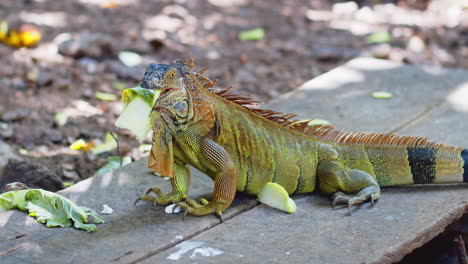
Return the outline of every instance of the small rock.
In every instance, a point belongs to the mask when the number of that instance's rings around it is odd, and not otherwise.
[[[103,211],[102,209],[101,214],[112,214],[114,210],[109,206],[107,204],[103,204]]]
[[[78,61],[80,65],[84,66],[87,72],[90,73],[95,73],[98,67],[98,63],[96,60],[89,58],[86,57],[82,58]]]
[[[373,57],[383,59],[388,59],[390,55],[392,49],[390,45],[387,43],[384,43],[380,44],[374,45],[370,47],[370,52]]]
[[[74,37],[61,42],[58,46],[58,50],[60,54],[71,57],[76,58],[89,57],[98,59],[108,55],[114,54],[113,45],[113,39],[109,36],[99,33],[91,33],[81,36]]]
[[[323,45],[313,45],[312,50],[313,56],[319,60],[324,61],[332,61],[345,59],[355,57],[359,55],[359,51],[352,49],[336,47],[329,46]]]
[[[175,32],[183,25],[184,21],[181,19],[172,17],[165,15],[158,15],[146,20],[145,25],[146,28],[160,30],[168,32]]]
[[[6,184],[3,190],[3,193],[11,191],[14,191],[28,189],[30,188],[25,184],[20,182],[11,182],[13,183]]]
[[[11,122],[21,120],[27,117],[30,113],[30,111],[25,109],[19,108],[18,109],[2,113],[1,117],[0,119],[7,122]]]
[[[54,143],[58,143],[62,141],[63,137],[62,135],[59,131],[55,130],[46,130],[45,132],[44,130],[45,137],[49,140]]]
[[[66,79],[59,79],[55,81],[55,87],[62,90],[67,90],[71,88],[71,84],[70,80]]]
[[[75,165],[72,163],[64,163],[63,162],[62,167],[64,170],[68,170],[71,171],[75,169]]]
[[[37,84],[40,86],[44,86],[52,84],[53,80],[52,76],[49,71],[44,70],[40,70],[39,73],[37,81]]]
[[[0,189],[3,189],[6,184],[13,182],[21,182],[32,188],[39,188],[47,190],[54,192],[65,188],[61,179],[59,176],[40,163],[29,161],[10,160],[4,169],[3,173],[0,177]]]
[[[11,88],[22,91],[26,90],[26,85],[25,81],[21,78],[15,77],[16,78],[12,78],[10,85]]]
[[[13,136],[14,132],[12,126],[10,124],[2,122],[0,122],[0,137],[7,138],[11,138]]]
[[[37,68],[30,68],[29,71],[26,72],[25,77],[25,78],[28,82],[37,83],[37,81],[39,77],[39,69]]]
[[[2,173],[3,169],[6,165],[8,163],[9,159],[15,159],[19,160],[20,159],[19,156],[17,156],[11,147],[7,144],[0,140],[0,176]]]
[[[80,180],[80,178],[77,172],[76,171],[62,170],[62,172],[63,176],[66,180],[75,182]]]
[[[114,72],[121,79],[127,80],[140,81],[143,75],[144,75],[145,69],[144,67],[129,67],[122,64],[118,62],[112,62],[109,66],[110,70]]]
[[[413,35],[409,40],[407,45],[407,49],[412,52],[416,53],[420,53],[424,51],[426,47],[426,45],[424,41],[421,37],[417,35]]]
[[[359,8],[357,4],[355,2],[351,1],[348,2],[338,3],[333,4],[332,8],[332,12],[337,15],[342,16],[349,16],[356,12]]]
[[[86,98],[91,98],[93,95],[93,91],[90,89],[85,89],[82,94],[83,97]]]

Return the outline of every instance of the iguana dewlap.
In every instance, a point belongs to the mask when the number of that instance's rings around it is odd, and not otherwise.
[[[292,121],[294,115],[248,107],[255,102],[246,97],[228,94],[228,90],[212,91],[213,82],[201,72],[192,71],[193,61],[177,61],[171,64],[149,64],[142,81],[142,87],[162,91],[154,106],[153,145],[149,159],[149,168],[164,176],[171,177],[172,192],[163,194],[157,187],[148,190],[159,197],[144,195],[139,199],[155,202],[161,205],[177,203],[189,213],[196,215],[215,213],[219,216],[229,207],[235,196],[236,191],[257,194],[267,182],[274,182],[283,186],[289,194],[313,192],[317,187],[324,193],[333,195],[333,204],[342,203],[352,206],[369,200],[374,201],[379,198],[381,186],[429,183],[445,183],[468,182],[468,149],[433,143],[422,137],[408,137],[371,133],[346,133],[329,126],[320,125],[308,126],[308,122]],[[214,192],[212,200],[199,203],[185,197],[190,185],[190,172],[186,165],[191,165],[214,179]]]

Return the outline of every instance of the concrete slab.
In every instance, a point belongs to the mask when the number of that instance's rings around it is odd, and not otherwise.
[[[166,214],[163,207],[153,207],[149,203],[141,202],[134,207],[132,203],[150,187],[158,186],[165,191],[169,191],[170,184],[162,178],[151,174],[146,166],[148,160],[144,159],[107,174],[88,179],[62,191],[60,193],[80,205],[94,209],[99,213],[105,203],[115,210],[112,215],[104,215],[107,224],[98,225],[99,232],[89,233],[71,228],[47,228],[30,217],[26,213],[18,211],[9,211],[0,214],[0,263],[107,263],[111,262],[126,263],[151,255],[192,236],[219,224],[219,220],[213,216],[198,218],[187,218],[183,220],[181,215]],[[193,187],[189,193],[193,197],[209,194],[212,190],[212,180],[196,171],[193,176]],[[225,214],[227,219],[258,204],[254,199],[239,199]]]
[[[253,198],[236,198],[236,204],[226,212],[228,220],[221,225],[214,216],[200,217],[185,217],[164,214],[163,208],[143,204],[133,207],[132,202],[149,187],[160,186],[168,188],[169,184],[162,179],[148,174],[144,160],[130,165],[112,173],[87,180],[61,192],[78,203],[99,211],[103,204],[109,204],[116,212],[106,217],[108,224],[99,226],[99,232],[90,234],[72,229],[48,229],[29,218],[25,213],[13,211],[0,214],[0,263],[61,263],[65,262],[84,263],[88,262],[99,263],[117,262],[126,263],[148,263],[199,262],[206,263],[231,262],[250,263],[256,262],[349,263],[391,262],[400,260],[404,255],[428,241],[439,233],[450,223],[468,211],[468,189],[464,186],[385,189],[380,202],[374,208],[364,205],[354,211],[351,217],[345,216],[346,210],[332,210],[326,196],[297,196],[298,211],[292,216],[256,203]],[[444,143],[457,143],[462,146],[468,146],[467,128],[468,112],[468,98],[463,99],[468,81],[468,71],[440,70],[399,65],[384,61],[360,58],[350,62],[303,85],[299,90],[280,97],[264,108],[299,114],[305,118],[315,117],[330,120],[335,125],[350,131],[399,132],[428,136]],[[192,195],[197,196],[212,191],[212,183],[208,177],[197,174],[193,176]],[[372,91],[391,91],[395,96],[390,100],[377,100],[369,96]]]
[[[384,190],[381,200],[373,207],[367,204],[355,209],[352,216],[346,216],[346,209],[332,210],[327,197],[311,196],[294,199],[298,207],[296,213],[290,215],[275,209],[262,205],[236,217],[162,253],[149,258],[141,263],[348,263],[394,263],[417,247],[421,246],[444,230],[446,226],[468,212],[467,200],[461,202],[460,197],[467,197],[468,192],[466,186],[449,187],[420,188],[398,188]]]

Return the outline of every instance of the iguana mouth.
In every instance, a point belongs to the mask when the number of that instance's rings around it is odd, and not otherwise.
[[[181,89],[178,88],[167,88],[163,90],[160,94],[160,96],[162,96],[169,93],[170,91],[179,90]]]

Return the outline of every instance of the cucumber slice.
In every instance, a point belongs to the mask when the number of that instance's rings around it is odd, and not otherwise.
[[[137,138],[140,141],[144,140],[151,129],[153,124],[151,116],[152,109],[155,102],[159,95],[159,92],[139,87],[123,90],[122,99],[122,103],[124,104],[124,108],[117,120],[115,122],[115,126],[121,128],[130,130]]]
[[[280,185],[276,183],[268,182],[257,195],[258,200],[262,203],[277,209],[284,211],[288,213],[294,213],[296,210],[296,205],[294,201],[289,196],[286,190]]]

